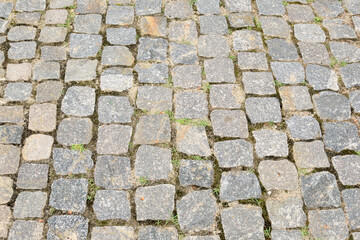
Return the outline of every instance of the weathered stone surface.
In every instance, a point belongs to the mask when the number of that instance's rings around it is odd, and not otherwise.
[[[165,6],[165,13],[164,13],[167,18],[172,18],[170,19],[178,18],[182,19],[190,17],[193,13],[193,11],[191,7],[189,2],[185,0],[174,0],[176,1],[167,2]]]
[[[322,141],[318,140],[317,141],[307,142],[295,142],[293,148],[293,153],[294,159],[298,168],[300,169],[305,168],[303,169],[312,168],[323,168],[330,167],[329,161],[327,156],[324,150],[324,145]]]
[[[358,229],[360,225],[360,190],[358,189],[346,189],[342,191],[342,196],[345,206],[345,212],[349,222],[350,229]],[[358,240],[355,237],[354,240]]]
[[[182,66],[177,66],[173,68],[172,77],[172,79],[174,87],[187,88],[196,88],[201,86],[201,67],[197,65],[180,65]]]
[[[360,77],[360,63],[351,63],[353,64],[348,64],[345,66],[340,68],[340,72],[342,77],[342,81],[344,82],[346,88],[352,88],[350,87],[360,86],[359,75]]]
[[[217,0],[199,0],[195,2],[197,9],[200,14],[220,14],[220,9],[219,2],[221,1]]]
[[[60,215],[56,216],[53,216],[48,219],[48,223],[49,229],[47,233],[47,236],[48,240],[56,240],[61,236],[66,239],[67,238],[75,237],[79,240],[83,240],[87,239],[89,220],[79,215]]]
[[[33,79],[35,80],[52,79],[56,79],[60,78],[60,64],[56,62],[39,62],[35,64],[33,70]]]
[[[64,9],[62,10],[47,10],[45,14],[45,24],[65,24],[68,17],[68,11]]]
[[[44,212],[43,211],[47,201],[47,193],[38,191],[36,192],[21,192],[17,197],[14,205],[14,209],[13,214],[15,218],[21,218],[36,217],[40,218],[43,217]]]
[[[170,89],[165,87],[149,86],[141,86],[138,88],[138,92],[136,102],[137,107],[143,110],[145,110],[151,113],[163,112],[172,110],[172,95],[173,91]]]
[[[122,66],[131,66],[134,62],[134,57],[128,48],[124,46],[105,46],[102,53],[102,64],[107,66],[111,65]]]
[[[351,105],[352,108],[355,113],[359,113],[360,111],[360,91],[353,91],[349,93],[349,98]]]
[[[86,173],[93,168],[93,164],[92,155],[91,151],[87,150],[83,150],[79,151],[67,149],[59,148],[53,148],[53,159],[54,163],[53,163],[56,174],[61,175],[77,174],[82,173]]]
[[[261,36],[259,32],[252,30],[239,30],[232,33],[233,45],[234,49],[238,51],[263,50],[264,50],[264,48]]]
[[[92,80],[96,78],[96,69],[98,62],[97,60],[80,59],[78,60],[68,60],[66,67],[65,78],[65,82],[80,81],[87,81]]]
[[[61,110],[66,114],[72,116],[88,116],[93,114],[95,106],[95,89],[89,87],[77,86],[73,86],[68,89],[62,101]]]
[[[323,26],[328,30],[330,37],[331,40],[344,39],[355,39],[358,37],[357,36],[354,29],[353,29],[351,25],[347,24],[344,20],[340,19],[325,19],[323,22]]]
[[[15,220],[9,232],[8,240],[18,240],[25,239],[38,240],[43,239],[42,232],[43,232],[44,224],[34,220]]]
[[[63,27],[45,27],[41,29],[40,35],[38,39],[40,42],[47,43],[53,43],[62,42],[65,40],[67,33],[67,28]]]
[[[42,103],[44,104],[35,104],[30,106],[29,115],[29,123],[28,127],[30,130],[37,131],[50,132],[56,129],[56,115],[57,111],[56,104],[46,103]]]
[[[104,190],[98,190],[96,193],[93,208],[97,219],[102,221],[105,220],[121,219],[122,220],[129,220],[131,216],[130,209],[130,205],[128,193],[124,191]]]
[[[173,64],[196,64],[198,61],[197,51],[196,47],[186,43],[175,43],[171,42],[170,45],[170,57]]]
[[[307,64],[311,63],[325,65],[330,65],[330,61],[329,54],[324,44],[319,43],[307,42],[299,42],[298,44],[302,56],[303,62]]]
[[[134,111],[127,97],[117,96],[101,96],[98,101],[98,111],[99,121],[102,123],[127,123],[131,122],[131,117]]]
[[[9,31],[7,36],[8,40],[13,41],[33,40],[35,39],[36,32],[36,28],[29,26],[16,26],[12,28]]]
[[[132,127],[123,125],[112,124],[110,125],[104,125],[99,127],[98,132],[97,150],[98,154],[123,154],[128,152],[129,144],[132,133]]]
[[[2,4],[1,2],[0,9],[0,17],[3,18],[7,19],[11,13],[11,12],[13,8],[13,3],[9,2],[3,2]]]
[[[10,48],[8,51],[8,58],[14,60],[31,59],[35,58],[36,52],[36,46],[37,46],[36,42],[30,41],[28,41],[26,42],[10,43]]]
[[[290,132],[290,136],[295,140],[308,140],[315,139],[321,137],[321,131],[320,126],[317,120],[314,118],[310,116],[292,116],[292,117],[287,120],[286,119],[287,126]]]
[[[198,155],[207,157],[211,155],[210,147],[209,144],[205,129],[205,127],[201,126],[191,126],[176,124],[176,147],[178,151],[186,154],[193,155]]]
[[[102,73],[100,77],[100,87],[102,91],[109,91],[122,92],[130,89],[133,85],[134,78],[133,75],[132,70],[128,68],[106,68]]]
[[[272,74],[269,72],[243,72],[242,77],[242,81],[244,85],[244,89],[247,94],[268,95],[275,94],[276,92],[274,81]]]
[[[228,27],[226,19],[224,16],[210,15],[199,16],[200,29],[200,33],[203,34],[219,34],[223,35],[228,34]]]
[[[228,43],[226,37],[219,35],[214,35],[216,34],[212,35],[202,35],[199,37],[198,52],[199,56],[206,57],[227,57],[230,51],[230,48]]]
[[[101,227],[93,227],[91,234],[91,240],[125,240],[123,239],[130,240],[135,240],[135,235],[134,230],[132,227],[120,226],[105,226]]]
[[[296,38],[300,41],[307,42],[324,42],[326,38],[324,31],[323,31],[319,25],[315,24],[295,24],[294,27],[294,34]]]
[[[31,96],[32,88],[32,84],[30,83],[24,83],[21,82],[17,83],[8,83],[4,91],[4,97],[6,100],[13,101],[24,101],[28,100]]]
[[[241,12],[239,13],[235,13],[229,14],[228,19],[231,26],[231,27],[236,28],[247,27],[251,27],[255,26],[253,19],[253,15],[250,13],[245,12]]]
[[[0,128],[0,143],[3,144],[20,144],[21,142],[23,132],[24,128],[22,126],[14,125],[1,125]]]
[[[163,63],[153,63],[155,64],[149,63],[139,63],[135,66],[134,70],[138,73],[138,78],[140,83],[166,83],[166,82],[168,78],[168,65]]]
[[[76,144],[87,144],[91,141],[92,137],[92,131],[93,125],[91,120],[87,118],[66,118],[60,122],[57,132],[57,142],[61,144],[66,146],[70,146]]]
[[[285,9],[281,1],[282,0],[256,0],[256,3],[259,10],[259,13],[262,15],[281,15],[285,14]],[[249,5],[251,5],[250,2]]]
[[[326,147],[336,152],[339,152],[346,149],[355,150],[360,150],[360,140],[357,128],[356,128],[355,124],[348,122],[327,122],[323,123],[324,135],[324,142]]]
[[[298,60],[299,58],[296,47],[295,46],[292,42],[288,42],[284,39],[279,39],[276,38],[268,40],[267,39],[266,43],[268,47],[268,52],[271,57],[275,60],[285,61]]]
[[[288,24],[284,18],[273,17],[267,16],[261,16],[260,19],[261,27],[265,35],[273,37],[286,38],[290,38],[291,30],[290,26]]]
[[[187,20],[185,21],[173,21],[169,23],[169,39],[170,41],[174,41],[182,43],[187,43],[193,45],[197,45],[198,41],[198,36],[197,27],[196,23],[192,20]]]
[[[78,58],[95,57],[101,48],[102,42],[102,37],[101,35],[79,34],[74,33],[70,35],[70,56],[74,58]]]
[[[251,123],[264,123],[272,121],[273,122],[281,122],[282,115],[281,117],[281,115],[280,104],[277,98],[271,97],[265,97],[259,98],[251,97],[246,99],[245,104],[246,113],[247,115],[250,119]]]
[[[328,18],[332,18],[336,17],[342,13],[344,12],[344,10],[341,6],[341,3],[335,0],[320,0],[315,2],[311,5],[314,7],[316,13],[321,17]]]
[[[360,48],[357,46],[351,43],[347,42],[334,41],[330,41],[330,48],[331,52],[335,57],[338,61],[344,61],[348,63],[351,63],[360,61]]]
[[[151,115],[141,116],[135,130],[134,143],[137,144],[154,144],[170,142],[171,135],[170,118],[165,114],[160,114],[158,115]]]
[[[107,1],[105,0],[79,0],[77,1],[77,5],[76,12],[79,13],[83,14],[94,13],[98,13],[103,14],[106,12],[107,6]]]
[[[59,61],[66,60],[67,58],[67,51],[66,47],[62,46],[44,46],[40,48],[41,50],[41,60],[44,61]]]
[[[244,112],[239,110],[215,110],[211,112],[210,116],[214,133],[214,135],[222,137],[234,137],[247,138],[249,135],[246,116]]]
[[[15,9],[17,11],[22,12],[26,12],[41,11],[45,10],[46,4],[46,0],[34,0],[30,1],[24,0],[19,0],[16,2]]]
[[[231,83],[235,82],[234,66],[232,60],[228,58],[213,58],[215,59],[210,59],[204,60],[204,68],[207,82],[214,83],[219,83],[223,82],[227,83]]]
[[[164,228],[151,226],[147,226],[140,228],[138,234],[138,239],[141,240],[146,240],[151,239],[158,240],[162,239],[173,240],[177,240],[178,238],[178,234],[176,229],[172,227],[168,228]]]
[[[323,90],[328,89],[336,91],[339,89],[338,84],[338,78],[335,72],[332,70],[328,68],[322,66],[314,65],[311,64],[306,67],[306,78],[310,85],[316,90]]]
[[[16,184],[18,188],[27,189],[42,189],[46,187],[47,187],[48,177],[48,172],[49,166],[45,164],[33,164],[25,163],[21,165],[19,169],[18,176]]]
[[[162,12],[161,11],[162,1],[160,0],[137,0],[136,3],[136,8],[135,6],[136,14],[139,15],[150,15],[158,13]]]
[[[252,10],[251,5],[251,1],[249,0],[225,0],[225,6],[228,11],[233,12],[251,12]]]
[[[42,103],[42,102],[55,101],[59,99],[62,93],[63,87],[63,83],[59,81],[46,81],[37,85],[36,92],[36,101]]]
[[[241,70],[253,70],[251,69],[260,70],[268,70],[268,65],[267,61],[266,54],[262,52],[239,52],[238,55],[237,60],[238,58],[238,65]]]
[[[166,36],[168,32],[167,25],[167,20],[165,17],[157,16],[145,16],[141,18],[140,19],[140,24],[139,22],[140,31],[141,35],[150,35],[156,37],[164,37]],[[150,1],[144,1],[145,4],[149,2]]]
[[[321,119],[328,120],[336,120],[340,121],[345,120],[350,118],[351,112],[350,104],[349,99],[345,96],[341,94],[334,92],[324,91],[317,94],[313,95],[313,100],[316,112]]]
[[[85,33],[90,34],[98,34],[101,28],[102,18],[100,14],[87,14],[85,15],[76,15],[74,19],[74,31],[77,32]]]
[[[0,170],[0,174],[16,174],[19,166],[20,158],[20,148],[12,145],[0,145],[0,164],[2,167]]]
[[[271,232],[271,236],[273,240],[303,240],[303,237],[301,231],[297,230],[272,230]]]
[[[184,118],[195,119],[206,118],[208,114],[208,104],[206,96],[206,94],[202,92],[188,91],[183,91],[185,92],[181,92],[175,93],[174,100],[175,98],[175,117],[178,118]]]
[[[144,37],[139,39],[138,51],[137,60],[142,61],[165,61],[167,57],[167,53],[168,41],[164,39],[160,38],[144,38]]]
[[[136,30],[133,28],[108,28],[106,31],[107,40],[111,43],[109,44],[122,45],[129,45],[136,44]]]
[[[22,13],[17,13],[15,17],[15,19],[16,23],[20,24],[24,24],[35,25],[35,26],[39,24],[40,19],[41,15],[41,12],[24,12]],[[2,23],[3,25],[3,22]]]
[[[231,84],[219,84],[215,85],[212,85],[210,89],[210,103],[213,109],[214,108],[229,108],[231,109],[236,108],[240,108],[242,103],[245,101],[245,94],[241,87],[239,85]]]
[[[273,71],[273,73],[277,81],[281,83],[288,84],[294,84],[303,82],[305,79],[305,72],[303,67],[300,63],[296,62],[271,62],[271,67]]]
[[[253,146],[248,142],[244,140],[240,139],[238,140],[231,140],[214,143],[214,153],[219,163],[219,166],[223,168],[238,167],[238,166],[253,167]]]
[[[22,123],[24,119],[24,111],[23,106],[0,106],[0,122],[3,123]]]
[[[2,238],[6,238],[8,234],[8,230],[11,225],[11,221],[12,215],[10,208],[10,207],[3,205],[1,205],[0,208],[0,237]]]
[[[30,79],[32,74],[32,67],[30,63],[22,63],[18,64],[9,64],[7,65],[6,74],[6,80],[13,81],[23,80],[26,81]]]
[[[299,111],[308,110],[313,108],[313,104],[312,104],[310,95],[307,87],[303,86],[284,86],[279,88],[279,92],[282,102],[282,110],[285,111]]]
[[[195,185],[200,187],[211,188],[213,181],[214,170],[213,169],[213,165],[211,161],[195,160],[181,160],[179,170],[179,180],[181,185],[184,186],[188,186]]]
[[[13,181],[10,177],[6,177],[0,176],[0,204],[4,204],[8,203],[11,199],[13,194]]]
[[[337,172],[340,180],[343,185],[356,185],[360,184],[360,157],[356,155],[347,155],[345,156],[336,156],[331,159],[335,169]]]
[[[51,154],[51,150],[54,140],[52,136],[41,134],[32,134],[27,139],[26,137],[24,146],[22,150],[22,156],[25,161],[36,161],[49,159]]]

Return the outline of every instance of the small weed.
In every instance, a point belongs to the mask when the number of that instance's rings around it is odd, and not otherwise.
[[[206,77],[206,73],[204,68],[202,71],[202,76]]]
[[[171,214],[171,216],[169,220],[168,221],[167,219],[165,224],[171,223],[175,225],[178,229],[179,228],[178,217],[179,216],[175,215]]]
[[[195,120],[184,118],[186,119],[175,119],[175,122],[177,122],[183,125],[197,126],[201,126],[208,127],[212,125],[206,120]]]
[[[307,84],[305,80],[301,83],[303,86],[307,86],[305,85]]]
[[[324,20],[320,17],[318,16],[314,18],[314,19],[316,23],[320,23]]]
[[[333,66],[333,68],[338,64],[338,60],[334,57],[333,56],[330,60],[330,64],[332,68]]]
[[[174,158],[172,159],[172,163],[175,167],[179,167],[180,165],[180,160],[176,158]]]
[[[209,92],[211,88],[211,85],[209,83],[205,83],[201,85],[203,86],[201,87],[204,92]]]
[[[89,192],[87,198],[89,201],[93,201],[95,197],[96,191],[100,189],[95,183],[94,179],[90,179],[88,180],[89,186]]]
[[[54,214],[55,210],[55,208],[51,208],[50,207],[49,212],[50,215]]]
[[[133,142],[129,142],[129,148],[130,150],[133,146]]]
[[[284,84],[276,80],[275,79],[275,84],[277,87],[281,87],[285,85]]]
[[[285,1],[282,1],[283,6],[285,6],[285,8],[288,4],[288,2],[284,0]]]
[[[347,62],[342,60],[340,63],[340,67],[343,67],[347,65]]]
[[[228,33],[230,36],[233,32],[231,29],[228,29]]]
[[[252,198],[248,200],[250,201],[250,202],[255,204],[259,206],[261,206],[263,204],[263,200],[254,198]]]
[[[196,2],[198,0],[189,0],[190,5],[193,6]]]
[[[215,195],[219,195],[220,193],[220,188],[215,188],[214,187],[213,192]]]
[[[101,50],[99,50],[96,56],[96,58],[101,58],[102,54],[103,51]]]
[[[255,17],[253,19],[256,27],[259,31],[261,28],[261,24],[259,18]]]
[[[67,6],[66,9],[75,9],[77,7],[74,5],[69,5],[71,6]]]
[[[251,168],[247,170],[248,172],[255,173],[255,170],[252,168]]]
[[[166,85],[170,87],[173,87],[173,83],[171,75],[167,80],[167,81]]]
[[[316,0],[307,0],[308,3],[312,3]]]
[[[191,42],[184,39],[182,39],[181,43],[184,44],[191,45]]]
[[[269,127],[272,127],[274,124],[274,122],[272,121],[270,121],[267,123]]]
[[[140,183],[141,185],[145,185],[149,183],[149,180],[145,177],[140,177],[137,179],[138,183]]]
[[[71,146],[71,150],[74,150],[79,152],[82,153],[82,151],[87,150],[85,149],[83,144],[75,144]]]
[[[306,226],[300,229],[300,230],[303,237],[309,236],[309,230],[308,226]]]
[[[203,160],[203,158],[199,156],[192,156],[191,159],[196,160]]]
[[[59,24],[55,26],[60,27],[65,27],[69,29],[70,29],[73,23],[75,17],[75,13],[71,11],[67,11],[69,12],[65,24]]]
[[[139,35],[136,35],[136,36],[137,41],[140,37]]]
[[[299,176],[303,175],[307,175],[310,173],[306,170],[308,169],[301,168],[299,169],[298,170],[298,174]]]
[[[251,26],[247,26],[247,28],[246,26],[247,30],[253,30],[253,27]]]
[[[229,58],[235,62],[236,62],[237,58],[236,56],[232,55],[230,55]]]
[[[360,151],[357,151],[356,153],[359,157],[360,155]]]
[[[267,238],[271,238],[271,227],[267,227],[269,228],[265,228],[264,231],[264,236]]]

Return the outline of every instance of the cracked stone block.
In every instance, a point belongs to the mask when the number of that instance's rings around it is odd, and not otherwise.
[[[291,162],[287,160],[264,160],[260,162],[258,169],[260,180],[263,185],[267,191],[276,190],[288,190],[286,191],[296,190],[299,188],[299,184],[298,175],[295,165]]]
[[[98,190],[96,193],[93,208],[97,219],[101,221],[119,219],[128,221],[131,217],[130,208],[129,195],[126,191],[103,190]]]
[[[167,55],[168,42],[166,39],[158,38],[153,38],[143,37],[139,39],[139,41],[137,59],[139,61],[166,61]]]
[[[291,22],[297,22],[295,23],[302,22],[308,22],[314,20],[315,16],[310,6],[302,5],[298,5],[293,4],[286,6],[286,7],[289,18]]]
[[[266,40],[266,43],[268,47],[268,52],[271,57],[275,60],[285,61],[298,60],[299,58],[296,47],[295,47],[294,43],[286,41],[285,39],[281,39],[273,38],[275,39]]]
[[[317,94],[313,95],[313,100],[315,109],[319,117],[324,120],[336,120],[340,121],[348,119],[351,117],[351,109],[349,99],[345,96],[341,94],[334,92],[328,91],[324,91]]]
[[[256,0],[256,3],[259,10],[259,13],[262,15],[279,15],[281,16],[285,14],[285,10],[284,5],[283,5],[281,0]],[[249,5],[251,6],[251,4],[249,1]]]
[[[360,91],[353,91],[349,93],[349,98],[351,105],[352,108],[355,113],[359,113],[360,111]]]
[[[159,115],[151,115],[141,116],[138,123],[136,127],[134,138],[134,144],[152,144],[165,143],[170,142],[171,138],[171,132],[170,121],[169,117],[165,114],[161,114]]]
[[[185,119],[183,118],[194,119],[198,119],[207,118],[208,112],[208,103],[207,98],[205,93],[201,92],[185,91],[186,92],[181,92],[175,93],[174,97],[175,101],[175,117],[179,119]]]
[[[49,159],[51,154],[51,150],[54,140],[52,136],[41,134],[32,134],[27,139],[26,137],[24,146],[22,150],[22,156],[25,161],[36,161]]]
[[[163,112],[172,110],[172,95],[173,91],[170,89],[165,87],[151,86],[139,86],[137,95],[136,104],[139,109],[145,110],[151,113]]]
[[[233,47],[235,50],[240,51],[263,50],[264,50],[264,48],[260,32],[252,30],[239,30],[232,33]]]
[[[31,79],[32,71],[32,67],[30,63],[22,63],[18,64],[8,64],[6,70],[6,80],[11,81],[17,81],[22,80],[27,81]]]
[[[17,83],[10,83],[6,85],[6,87],[4,91],[4,98],[9,101],[24,101],[28,100],[31,96],[32,92],[32,84],[30,83],[26,83],[21,82]]]
[[[9,41],[19,41],[30,40],[34,40],[36,35],[36,28],[35,28],[31,26],[15,26],[9,30],[7,37]]]
[[[340,239],[344,240],[349,238],[349,231],[346,222],[346,218],[344,213],[342,209],[317,210],[313,210],[309,211],[308,215],[309,223],[309,231],[311,235],[318,239]]]
[[[228,27],[226,19],[224,16],[210,15],[199,16],[200,29],[200,33],[203,34],[219,34],[223,35],[228,34]]]
[[[74,33],[70,35],[70,56],[74,58],[78,58],[95,57],[100,50],[101,49],[102,41],[102,37],[101,35],[79,34]]]
[[[93,227],[92,229],[91,236],[91,240],[124,240],[122,239],[131,240],[135,240],[135,235],[134,230],[132,227],[122,226],[104,226],[102,227]]]
[[[197,48],[187,43],[175,43],[171,42],[170,45],[170,57],[173,64],[194,64],[198,63]]]
[[[76,116],[88,116],[93,114],[94,113],[95,103],[95,89],[87,87],[79,86],[73,86],[68,89],[62,101],[61,109],[63,113],[67,115]]]
[[[214,143],[214,154],[218,161],[220,167],[225,168],[237,167],[239,166],[252,167],[254,158],[253,157],[253,148],[252,144],[242,139],[236,140],[230,140],[219,142]]]
[[[343,185],[352,185],[356,186],[356,185],[360,184],[360,157],[356,155],[347,155],[345,156],[336,156],[331,159],[335,169],[337,172],[340,180]]]
[[[51,192],[50,196],[49,205],[59,210],[66,211],[70,211],[77,212],[81,213],[85,211],[86,207],[87,196],[88,186],[88,180],[83,178],[79,179],[67,179],[62,178],[53,181],[51,188]]]
[[[217,35],[213,34],[215,35],[201,35],[199,38],[198,48],[198,52],[199,56],[204,57],[210,58],[211,57],[226,57],[228,56],[230,51],[230,47],[225,36]]]
[[[41,50],[41,60],[44,61],[59,61],[66,60],[67,58],[67,48],[63,46],[44,46],[40,48]]]
[[[19,166],[20,158],[20,148],[15,146],[9,145],[0,145],[0,164],[2,167],[0,170],[0,174],[16,174]]]
[[[345,212],[349,222],[350,229],[354,230],[359,228],[360,226],[360,190],[358,189],[346,189],[342,191],[342,196],[345,206]],[[356,238],[353,239],[356,240]]]
[[[135,165],[135,169],[134,173],[136,178],[144,178],[151,181],[156,180],[169,180],[169,179],[173,173],[172,169],[171,156],[171,149],[165,149],[157,147],[145,145],[141,145],[138,149],[136,154]]]
[[[272,121],[273,122],[281,122],[282,117],[281,115],[280,104],[277,98],[271,97],[257,97],[259,98],[253,97],[251,97],[246,99],[245,103],[246,113],[247,115],[250,119],[251,123],[264,123]]]
[[[68,11],[64,9],[62,10],[47,10],[45,14],[45,24],[65,24],[67,20],[68,16]]]
[[[9,177],[4,177],[0,176],[0,204],[4,204],[8,203],[11,199],[13,194],[13,180]]]
[[[245,12],[241,12],[239,13],[235,13],[229,14],[228,19],[231,27],[235,28],[248,27],[254,27],[255,25],[253,19],[253,15],[250,13]]]
[[[109,125],[104,125],[99,127],[98,132],[97,150],[98,154],[123,154],[128,152],[129,144],[131,138],[132,132],[132,126],[123,125],[111,124]]]
[[[24,42],[10,43],[10,47],[8,51],[8,58],[14,60],[31,59],[35,58],[36,52],[36,46],[37,46],[36,42],[30,41],[26,42]]]
[[[323,31],[319,25],[315,24],[300,24],[300,23],[294,25],[294,34],[296,38],[300,41],[307,42],[324,42],[326,38],[324,31]]]
[[[179,179],[181,186],[191,186],[193,185],[206,188],[211,188],[213,181],[214,170],[213,169],[213,165],[211,161],[187,160],[181,160],[179,170]]]
[[[199,0],[195,2],[197,10],[200,14],[220,14],[220,1],[218,0]]]
[[[54,43],[66,41],[65,40],[66,37],[68,29],[64,27],[45,27],[41,29],[40,35],[38,39],[40,42],[47,43]]]
[[[96,185],[97,185],[106,189],[115,190],[125,189],[129,189],[132,187],[131,176],[131,172],[130,159],[126,157],[120,157],[107,155],[105,156],[98,156],[97,161],[95,167],[94,177]]]
[[[339,89],[338,84],[338,77],[335,72],[335,71],[329,68],[317,65],[311,65],[313,64],[306,66],[306,79],[309,83],[314,89],[315,90],[324,90],[328,89],[336,91]]]
[[[75,236],[77,240],[86,240],[88,232],[89,220],[79,215],[59,215],[55,216],[51,216],[48,220],[49,229],[47,233],[47,240],[57,240],[61,236],[66,239],[67,238],[71,238]]]
[[[204,68],[206,77],[206,81],[212,83],[219,83],[223,82],[228,83],[232,83],[236,81],[235,76],[234,70],[234,66],[232,60],[228,58],[215,58],[213,59],[208,59],[204,60]]]
[[[35,80],[52,79],[56,79],[60,78],[60,64],[57,62],[39,62],[35,64],[33,70],[33,79]]]
[[[272,240],[303,240],[303,236],[300,230],[272,230],[271,233]]]
[[[354,150],[360,150],[360,140],[357,128],[355,124],[348,122],[323,122],[324,136],[324,141],[326,148],[327,148],[336,152],[340,152],[345,149]]]
[[[353,64],[348,64],[345,66],[340,68],[340,72],[342,77],[342,81],[344,82],[346,88],[357,87],[355,86],[360,86],[360,82],[359,78],[360,74],[360,63],[351,63]]]
[[[24,129],[22,126],[14,125],[1,125],[0,128],[0,144],[19,144],[21,143],[22,135]]]
[[[161,0],[137,0],[136,3],[135,8],[137,16],[138,15],[149,15],[156,14],[161,12],[162,2]]]
[[[268,95],[275,94],[276,92],[274,81],[272,74],[269,72],[243,72],[242,79],[242,81],[244,85],[244,89],[247,94]]]
[[[78,151],[74,150],[67,149],[61,148],[53,148],[53,164],[56,174],[61,175],[65,175],[85,173],[93,168],[94,164],[92,159],[92,155],[91,151],[87,150]]]
[[[237,59],[238,61],[238,65],[241,70],[268,70],[268,65],[267,61],[266,54],[262,52],[239,52],[238,55]]]
[[[0,106],[0,122],[3,123],[22,123],[24,119],[24,111],[23,106]]]
[[[139,240],[158,239],[177,240],[178,239],[178,235],[177,230],[173,227],[168,227],[168,228],[149,226],[145,226],[140,228],[138,234],[138,238]]]
[[[106,37],[110,44],[121,45],[129,45],[136,44],[136,29],[134,28],[108,28],[106,31]]]
[[[330,167],[329,161],[325,151],[323,142],[319,140],[315,140],[317,141],[307,142],[295,142],[293,148],[293,154],[296,164],[299,169],[324,168]]]
[[[51,101],[56,101],[61,97],[63,89],[64,84],[62,82],[58,81],[46,81],[37,85],[36,90],[36,101],[41,103]]]
[[[24,12],[22,13],[17,13],[15,17],[15,19],[16,23],[21,24],[27,24],[37,26],[39,23],[41,15],[41,12]]]
[[[168,79],[168,65],[163,63],[137,63],[137,64],[134,69],[138,74],[138,79],[140,83],[166,83]]]
[[[91,34],[98,34],[101,28],[102,20],[102,16],[99,14],[87,14],[85,15],[75,15],[74,22],[74,32],[77,32]]]
[[[41,11],[45,10],[46,4],[46,0],[34,0],[30,1],[24,0],[19,0],[16,2],[15,9],[16,11],[21,12],[26,12]]]
[[[141,35],[150,35],[156,37],[166,37],[168,32],[167,25],[167,20],[165,17],[159,16],[145,16],[140,18],[139,26]],[[150,1],[146,1],[146,3],[148,2]]]
[[[263,230],[265,222],[262,216],[262,209],[259,207],[251,205],[236,205],[231,207],[222,209],[220,213],[222,225],[224,230],[224,234],[226,239],[240,239],[245,236],[251,239],[265,239],[264,236]]]
[[[168,184],[160,184],[160,185],[145,187],[140,187],[136,189],[135,196],[135,200],[137,221],[154,220],[170,220],[174,209],[175,186]],[[178,207],[179,210],[179,204]]]
[[[257,198],[261,198],[261,190],[260,186],[259,181],[254,173],[243,171],[231,171],[227,172],[223,172],[222,175],[220,185],[220,200],[223,201],[230,202],[239,200],[243,200]]]
[[[66,66],[65,78],[65,82],[69,82],[76,81],[74,82],[81,81],[87,81],[94,80],[96,77],[96,70],[98,62],[97,60],[81,59],[77,59],[79,60],[68,60]]]
[[[107,1],[105,0],[77,0],[77,4],[76,13],[85,14],[92,13],[96,13],[105,14],[107,7]]]
[[[213,109],[214,108],[230,108],[228,109],[240,108],[242,104],[245,100],[245,94],[241,87],[239,85],[233,84],[219,84],[217,85],[212,85],[210,89],[210,103]]]
[[[109,91],[122,92],[130,89],[133,85],[134,78],[132,70],[128,68],[119,68],[113,67],[115,68],[108,68],[103,71],[100,77],[100,87],[102,91]]]
[[[310,95],[307,87],[303,86],[284,86],[279,88],[279,92],[282,102],[282,110],[287,111],[301,111],[306,110],[313,109],[313,104],[312,104]]]
[[[0,237],[2,238],[6,238],[8,234],[8,229],[10,228],[12,221],[11,223],[12,213],[9,206],[1,205],[0,208]]]
[[[58,143],[66,146],[70,146],[76,144],[87,144],[91,141],[92,137],[92,131],[93,125],[92,121],[88,118],[66,118],[60,122],[57,132],[57,141]]]
[[[206,231],[210,231],[214,229],[215,225],[215,216],[217,211],[216,200],[213,195],[212,190],[201,190],[189,193],[177,201],[177,211],[180,228],[184,231],[193,232]]]
[[[44,226],[44,223],[40,223],[39,221],[31,220],[15,220],[9,232],[8,240],[20,240],[24,239],[39,240],[43,239],[43,235],[42,234]]]
[[[107,66],[111,65],[122,66],[129,66],[133,65],[135,59],[133,55],[129,49],[127,47],[123,46],[105,46],[102,53],[102,59],[101,61],[103,65]]]
[[[207,157],[211,155],[211,151],[206,133],[205,127],[201,126],[191,126],[176,124],[176,147],[178,151],[190,155],[198,155]]]
[[[174,19],[178,18],[179,19],[183,19],[188,18],[193,15],[193,12],[192,7],[191,7],[189,2],[185,0],[174,0],[176,1],[167,2],[165,6],[165,11],[164,13],[167,18]]]
[[[13,3],[9,2],[5,2],[0,4],[0,16],[1,18],[5,18],[5,19],[9,18],[10,15],[12,11],[13,7]]]
[[[318,172],[313,174],[300,177],[301,181],[301,187],[304,200],[306,206],[311,208],[322,207],[340,207],[341,201],[340,192],[338,188],[335,176],[329,172],[324,171],[322,172]]]
[[[328,30],[329,34],[331,40],[346,39],[356,39],[357,37],[355,30],[353,29],[351,25],[347,24],[344,20],[340,19],[325,19],[323,22],[323,26]]]
[[[338,1],[334,0],[319,0],[315,2],[312,5],[315,10],[316,14],[323,18],[334,18],[338,16],[344,12],[344,10],[341,5],[342,5],[342,3]]]
[[[273,71],[273,73],[277,81],[281,83],[288,84],[293,84],[300,83],[304,82],[305,78],[305,73],[304,68],[300,63],[296,62],[271,62],[271,67]]]
[[[14,209],[13,214],[15,218],[23,218],[36,217],[40,218],[43,217],[44,213],[44,208],[46,204],[47,200],[47,193],[38,191],[36,192],[21,192],[17,197],[14,205]]]
[[[261,28],[262,28],[265,35],[273,37],[286,38],[290,38],[291,34],[291,29],[290,27],[284,18],[273,17],[267,16],[264,16],[260,17]]]
[[[131,122],[131,118],[134,111],[132,106],[130,104],[128,97],[118,96],[101,96],[98,101],[98,113],[99,121],[102,123],[129,123]]]
[[[314,118],[310,116],[293,116],[286,120],[287,126],[289,130],[291,138],[295,140],[310,140],[315,139],[321,137],[321,131],[320,126],[317,120]]]
[[[21,165],[19,169],[18,176],[16,184],[18,188],[25,189],[42,189],[47,187],[48,177],[48,172],[49,166],[46,164],[33,164],[25,163]]]
[[[246,116],[244,112],[239,110],[215,110],[211,112],[210,117],[213,127],[214,135],[222,137],[231,137],[248,138],[249,134],[247,121]]]
[[[29,123],[28,128],[31,130],[36,131],[51,132],[56,129],[56,117],[57,109],[56,104],[46,103],[42,103],[44,104],[34,104],[30,106],[29,115]]]
[[[311,42],[299,42],[298,45],[299,46],[302,57],[304,63],[309,64],[309,63],[325,65],[330,65],[329,53],[328,52],[324,44]]]
[[[193,88],[200,87],[201,85],[201,66],[195,65],[184,65],[180,66],[175,66],[173,69],[172,78],[174,85],[174,87],[187,88]]]

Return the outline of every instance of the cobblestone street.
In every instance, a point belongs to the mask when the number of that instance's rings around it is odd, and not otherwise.
[[[12,0],[0,0],[0,118],[0,240],[288,240],[360,240],[360,0]]]

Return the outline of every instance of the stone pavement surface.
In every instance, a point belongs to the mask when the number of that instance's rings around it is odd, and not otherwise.
[[[360,0],[76,0],[6,0],[0,2],[0,148],[0,239],[17,240],[232,240],[257,240],[262,239],[285,240],[360,240]]]

